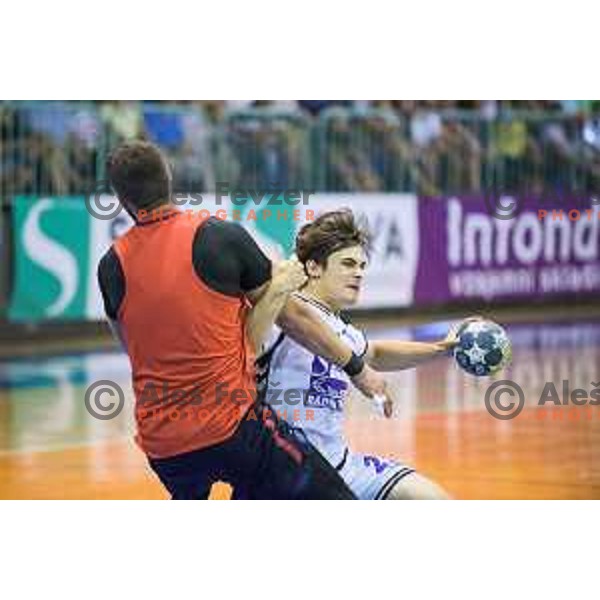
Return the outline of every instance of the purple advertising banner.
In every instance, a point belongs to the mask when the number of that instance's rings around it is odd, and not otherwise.
[[[419,219],[419,257],[415,288],[415,304],[446,303],[474,299],[497,300],[540,299],[553,295],[600,295],[600,204],[596,198],[570,198],[555,202],[533,199],[513,198],[506,196],[494,203],[482,197],[420,198],[418,203]]]

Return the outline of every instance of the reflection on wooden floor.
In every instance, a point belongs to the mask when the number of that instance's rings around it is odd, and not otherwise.
[[[496,420],[486,412],[483,400],[489,381],[476,380],[462,374],[449,359],[441,359],[417,369],[391,376],[398,416],[389,421],[375,417],[361,398],[353,397],[348,409],[347,432],[355,450],[392,456],[409,463],[444,486],[456,498],[600,498],[600,406],[537,406],[546,381],[554,381],[562,400],[562,380],[569,380],[569,389],[593,390],[593,382],[600,382],[600,324],[531,327],[519,326],[510,331],[515,344],[513,367],[501,377],[514,379],[525,391],[526,404],[522,414],[511,420]],[[111,354],[0,363],[0,498],[136,498],[159,499],[168,497],[146,465],[144,458],[132,441],[131,398],[121,416],[111,421],[99,421],[89,416],[83,405],[84,390],[94,380],[111,378],[128,388],[127,363],[121,355]],[[213,490],[213,497],[228,497],[228,488],[221,486]],[[378,330],[372,336],[392,337],[399,332]]]

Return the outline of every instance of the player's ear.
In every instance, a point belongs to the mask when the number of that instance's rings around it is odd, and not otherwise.
[[[309,278],[320,278],[322,273],[322,268],[315,260],[309,259],[305,264],[305,269],[307,274]]]

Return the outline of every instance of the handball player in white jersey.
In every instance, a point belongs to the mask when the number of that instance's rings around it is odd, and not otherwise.
[[[444,499],[448,497],[439,486],[418,473],[411,467],[386,457],[354,453],[344,437],[344,410],[349,390],[349,378],[342,369],[305,349],[274,326],[257,362],[259,386],[266,402],[294,428],[298,428],[337,470],[358,499]],[[367,229],[358,224],[349,209],[327,212],[302,228],[296,240],[296,253],[308,276],[307,283],[297,294],[329,327],[376,371],[397,371],[413,367],[422,362],[448,352],[457,343],[451,332],[446,339],[435,343],[403,341],[367,341],[364,333],[347,322],[339,313],[357,302],[366,268],[370,244],[370,235]],[[388,418],[392,413],[391,400],[387,399],[380,407]]]

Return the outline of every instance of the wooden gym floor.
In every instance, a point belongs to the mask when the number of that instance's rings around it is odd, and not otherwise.
[[[490,380],[477,380],[462,373],[451,359],[441,358],[419,368],[390,376],[398,415],[391,421],[376,417],[360,397],[353,396],[347,409],[347,433],[354,450],[394,457],[412,465],[441,484],[456,498],[503,499],[600,498],[600,406],[556,406],[548,401],[542,408],[537,404],[546,383],[552,381],[562,402],[564,380],[568,381],[569,392],[579,387],[589,393],[600,380],[600,321],[510,326],[509,331],[514,345],[513,366],[498,378],[515,380],[523,389],[526,403],[522,413],[510,420],[493,419],[483,404]],[[84,392],[91,382],[110,378],[130,390],[127,359],[120,353],[99,353],[36,359],[6,359],[0,363],[0,498],[23,499],[87,498],[110,499],[166,499],[166,494],[146,465],[143,456],[131,440],[133,428],[130,391],[123,411],[115,420],[101,421],[90,416],[83,405]],[[428,338],[442,333],[444,325],[427,328],[370,327],[370,337]],[[222,485],[212,489],[214,498],[228,497],[228,489]]]

